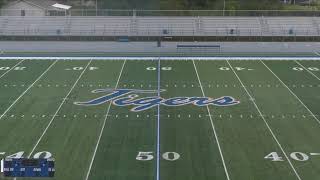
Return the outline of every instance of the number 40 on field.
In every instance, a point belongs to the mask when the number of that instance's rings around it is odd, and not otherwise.
[[[320,153],[309,153],[309,156],[307,153],[297,152],[293,152],[289,155],[291,159],[298,161],[308,161],[310,158],[310,156],[320,156]],[[270,153],[263,158],[266,159],[276,162],[283,161],[284,161],[284,158],[280,156],[277,152],[272,152]]]

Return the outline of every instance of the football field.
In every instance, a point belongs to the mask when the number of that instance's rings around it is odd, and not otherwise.
[[[320,61],[314,60],[183,60],[168,60],[164,59],[144,60],[126,60],[122,58],[110,60],[88,60],[20,59],[0,60],[0,159],[7,157],[54,158],[56,169],[54,180],[320,180]],[[5,178],[0,174],[0,179],[8,180],[13,178]]]

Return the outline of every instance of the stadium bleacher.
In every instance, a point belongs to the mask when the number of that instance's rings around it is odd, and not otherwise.
[[[212,16],[192,17],[180,17],[176,16],[172,17],[154,16],[87,16],[60,16],[30,17],[14,17],[0,16],[0,33],[3,37],[12,35],[19,36],[31,36],[35,35],[40,36],[77,36],[81,35],[92,36],[319,36],[319,29],[320,21],[319,17],[229,17],[216,17]]]

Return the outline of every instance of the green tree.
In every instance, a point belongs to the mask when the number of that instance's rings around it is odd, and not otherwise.
[[[239,5],[240,3],[240,9],[251,10],[261,10],[280,9],[281,6],[280,5],[279,0],[240,0]]]

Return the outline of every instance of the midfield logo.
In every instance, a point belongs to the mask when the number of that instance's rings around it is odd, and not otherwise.
[[[175,97],[166,99],[161,97],[156,96],[146,97],[139,97],[138,93],[139,94],[149,93],[150,94],[156,94],[159,92],[156,90],[150,90],[128,89],[99,89],[91,91],[94,93],[109,93],[98,98],[83,102],[74,102],[74,104],[84,106],[93,106],[103,104],[111,101],[115,106],[134,106],[130,111],[136,112],[143,111],[159,105],[169,106],[173,106],[173,107],[186,105],[191,104],[197,106],[205,106],[209,105],[220,106],[230,106],[235,105],[241,103],[230,96],[225,96],[218,98],[214,99],[209,97]],[[164,92],[166,90],[160,90],[160,92]]]

